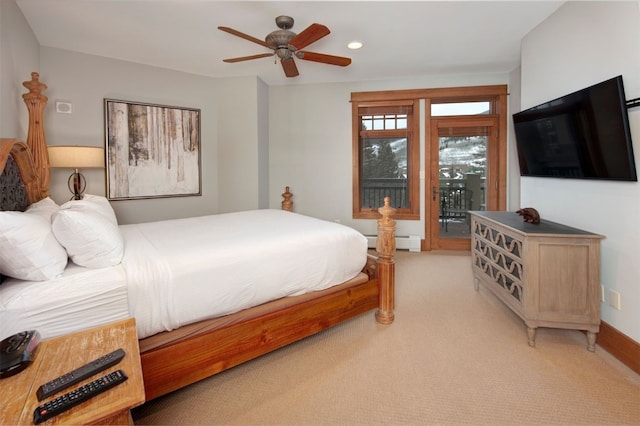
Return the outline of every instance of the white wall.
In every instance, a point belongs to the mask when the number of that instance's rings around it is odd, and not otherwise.
[[[640,1],[626,2],[568,2],[522,40],[522,110],[621,74],[624,80],[627,99],[640,97]],[[640,183],[572,180],[522,177],[521,182],[522,205],[535,207],[544,218],[607,236],[602,243],[602,257],[601,280],[606,289],[613,289],[621,294],[622,310],[615,310],[608,305],[608,300],[601,304],[602,319],[636,341],[640,341]],[[631,129],[637,167],[640,171],[640,108],[630,109]]]
[[[260,174],[267,176],[268,158],[266,149],[259,147],[260,140],[266,145],[266,136],[260,139],[259,130],[266,135],[266,118],[259,119],[259,105],[266,105],[266,100],[259,101],[259,96],[266,97],[265,85],[255,77],[216,79],[52,48],[42,47],[41,52],[42,79],[49,83],[48,97],[50,101],[45,110],[47,141],[49,145],[89,145],[104,146],[104,98],[201,109],[201,154],[202,196],[130,200],[120,200],[112,202],[120,223],[125,224],[258,208],[260,199],[264,200],[268,179],[261,185]],[[69,171],[53,169],[50,187],[53,199],[60,202],[70,198],[66,184]],[[104,170],[83,170],[88,182],[87,193],[105,194]],[[72,103],[73,114],[55,113],[55,100],[64,100]]]
[[[249,209],[268,206],[268,91],[265,84],[254,77],[227,79],[216,79],[52,48],[34,45],[31,49],[21,49],[23,43],[8,43],[31,33],[25,21],[23,27],[3,39],[2,63],[9,63],[12,56],[37,59],[36,63],[21,58],[19,70],[2,75],[3,100],[11,98],[3,93],[13,93],[14,100],[6,107],[7,113],[2,115],[3,125],[0,137],[15,137],[25,140],[28,126],[28,112],[20,95],[28,90],[21,86],[22,81],[29,80],[31,71],[39,71],[41,80],[49,87],[44,93],[49,99],[44,111],[45,136],[48,145],[77,145],[104,146],[104,99],[108,98],[201,109],[201,154],[202,196],[128,200],[121,200],[112,202],[120,223],[124,224]],[[59,203],[67,201],[71,195],[67,187],[67,180],[72,170],[52,169],[50,191],[52,198]],[[97,169],[82,170],[87,180],[87,193],[104,195],[106,191],[105,171]],[[72,103],[72,114],[64,114],[55,112],[55,103],[58,99]],[[3,2],[3,16],[8,18],[14,14],[6,13],[8,9]],[[9,11],[22,17],[18,7]],[[12,55],[17,50],[20,54]]]
[[[48,145],[78,145],[105,146],[104,98],[201,109],[201,120],[202,196],[116,201],[112,203],[121,224],[183,217],[187,211],[193,216],[216,212],[218,199],[217,168],[209,166],[216,164],[218,145],[217,126],[218,99],[216,95],[216,80],[188,74],[47,47],[41,47],[41,78],[50,88],[46,91],[50,101],[45,109],[45,132]],[[52,169],[50,191],[53,199],[59,203],[69,199],[70,194],[66,186],[70,170]],[[87,193],[105,194],[105,170],[93,169],[83,171],[88,180]],[[64,100],[72,103],[72,114],[55,113],[55,100]]]
[[[507,211],[515,211],[522,207],[527,207],[521,205],[520,186],[520,176],[517,150],[512,115],[521,110],[520,104],[521,104],[520,94],[521,88],[521,70],[519,66],[518,68],[511,72],[509,80],[508,113],[507,125],[508,131],[507,168]]]
[[[28,128],[28,112],[21,95],[29,91],[22,85],[22,82],[31,80],[31,72],[39,70],[39,45],[33,33],[15,2],[11,0],[1,0],[0,5],[0,124],[0,137],[7,138],[15,138],[26,140]]]
[[[269,115],[268,111],[269,105],[269,95],[268,86],[260,80],[258,82],[258,108],[257,115],[258,137],[258,208],[269,208],[269,134],[268,130],[269,122]],[[276,204],[275,208],[278,208]]]
[[[265,107],[267,94],[263,82],[254,77],[244,77],[219,80],[212,79],[218,87],[216,91],[216,101],[219,105],[217,126],[218,130],[218,149],[215,166],[218,170],[219,194],[217,212],[228,212],[242,210],[257,209],[267,198],[265,193],[268,182],[268,158],[266,129],[267,121],[260,109]],[[215,163],[207,163],[205,167],[212,167]]]

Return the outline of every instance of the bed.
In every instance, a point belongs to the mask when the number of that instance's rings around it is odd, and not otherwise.
[[[97,312],[90,321],[105,323],[124,317],[133,316],[138,326],[146,400],[153,399],[370,311],[375,311],[375,321],[390,325],[394,319],[394,281],[395,223],[388,199],[380,210],[376,254],[371,254],[356,241],[349,243],[329,238],[330,249],[326,250],[320,242],[331,227],[346,232],[348,227],[295,214],[288,187],[283,195],[282,210],[249,211],[215,216],[218,221],[216,234],[245,227],[254,236],[260,227],[271,229],[260,241],[246,242],[235,232],[229,232],[230,246],[215,254],[204,249],[192,250],[194,240],[203,239],[198,231],[210,219],[203,217],[134,225],[116,225],[124,245],[122,261],[116,265],[87,268],[69,260],[62,275],[46,282],[8,278],[0,285],[0,311],[15,328],[28,324],[35,315],[26,302],[29,294],[44,295],[43,291],[67,295],[58,305],[47,305],[45,296],[37,315],[50,315],[50,323],[62,323],[60,330],[67,330],[68,323],[77,323],[84,313],[76,307],[88,301]],[[32,73],[32,80],[23,84],[30,90],[23,96],[30,115],[27,143],[14,139],[0,139],[0,189],[2,210],[24,214],[48,203],[48,162],[41,114],[48,99],[41,93],[47,87],[39,82],[37,73]],[[236,282],[227,286],[244,288],[248,295],[239,302],[230,300],[227,294],[204,296],[209,281],[226,283],[240,271],[248,271],[248,282],[261,284],[265,281],[287,281],[287,285],[268,296]],[[177,300],[176,305],[194,305],[186,314],[176,314],[160,300]],[[199,265],[216,257],[221,268],[211,274]],[[309,227],[317,230],[305,243],[293,238]],[[229,309],[221,314],[207,315],[205,309],[217,303]],[[92,293],[77,282],[99,282],[100,294]],[[276,233],[273,222],[265,227],[263,214],[270,216],[270,220],[287,221]],[[277,267],[275,246],[280,246],[288,263]],[[181,235],[175,252],[167,249],[177,237],[175,227],[189,231]],[[308,244],[315,254],[295,258],[294,254]],[[356,259],[336,268],[338,259],[350,257]],[[168,275],[175,284],[168,291],[163,283]],[[144,263],[151,263],[149,259],[164,259],[149,267],[139,267]],[[12,313],[7,307],[17,300],[19,309]],[[96,197],[85,202],[104,203],[104,198]],[[134,280],[143,285],[132,290]],[[239,227],[239,223],[258,225]],[[304,289],[296,287],[301,283],[308,286]],[[59,332],[52,326],[51,335]]]

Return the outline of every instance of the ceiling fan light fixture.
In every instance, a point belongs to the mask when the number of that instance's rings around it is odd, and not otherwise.
[[[351,41],[353,42],[348,43],[347,47],[352,50],[356,50],[359,49],[363,47],[363,43],[359,41]]]
[[[276,50],[276,54],[280,59],[287,60],[291,58],[292,51],[290,50],[286,47],[278,47]]]

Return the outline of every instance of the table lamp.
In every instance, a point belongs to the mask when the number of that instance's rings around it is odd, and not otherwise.
[[[105,159],[104,158],[104,149],[100,147],[88,146],[48,146],[49,163],[52,168],[70,168],[74,170],[68,180],[68,185],[69,189],[73,195],[73,200],[79,200],[83,198],[83,194],[86,187],[86,181],[83,175],[78,170],[82,168],[104,168]]]

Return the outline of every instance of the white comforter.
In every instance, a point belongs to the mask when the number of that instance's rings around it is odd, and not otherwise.
[[[125,242],[125,251],[122,265],[100,269],[83,268],[70,263],[63,275],[55,280],[40,282],[9,279],[0,285],[0,338],[25,330],[37,329],[44,338],[54,337],[132,316],[136,318],[139,339],[204,319],[225,315],[278,298],[327,288],[355,277],[366,263],[367,241],[363,235],[351,228],[334,223],[280,210],[257,210],[243,212],[120,226]]]
[[[275,299],[327,288],[355,277],[366,263],[367,241],[363,235],[349,227],[281,210],[255,210],[242,212],[121,226],[125,242],[124,267],[127,275],[129,311],[137,320],[139,337],[144,337],[204,319],[228,314]]]

